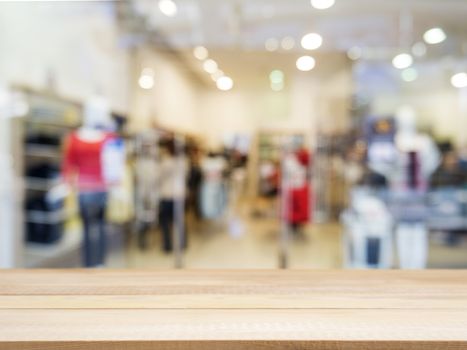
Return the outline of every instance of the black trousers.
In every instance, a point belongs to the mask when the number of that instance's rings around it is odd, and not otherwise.
[[[174,200],[164,199],[160,201],[159,212],[159,222],[162,234],[163,244],[163,250],[170,253],[173,249],[173,238],[174,216],[174,208],[175,204]],[[187,244],[186,231],[184,227],[184,231],[181,240],[182,248],[186,248]]]

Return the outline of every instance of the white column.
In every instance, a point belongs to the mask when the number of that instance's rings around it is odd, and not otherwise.
[[[13,155],[13,142],[12,138],[14,134],[12,129],[13,125],[11,102],[9,92],[0,86],[0,268],[7,268],[20,267],[22,258],[23,231],[21,199],[22,197],[19,186],[20,180],[15,171]]]

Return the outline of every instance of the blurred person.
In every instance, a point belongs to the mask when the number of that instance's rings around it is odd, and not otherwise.
[[[160,149],[161,151],[160,176],[159,183],[160,194],[159,215],[159,222],[161,229],[163,241],[163,249],[167,254],[173,250],[173,229],[175,222],[175,213],[176,205],[182,203],[183,206],[185,202],[185,181],[186,173],[184,161],[176,158],[176,151],[175,140],[171,140],[163,142]],[[182,246],[186,248],[187,240],[185,229],[182,233],[181,242]]]
[[[159,191],[156,190],[159,182],[158,162],[158,136],[156,132],[152,131],[147,131],[137,135],[136,153],[135,162],[136,208],[136,218],[138,237],[138,243],[141,249],[147,248],[147,239],[152,227],[158,222],[157,218],[159,210]]]
[[[202,216],[201,212],[200,203],[200,196],[201,188],[203,180],[203,175],[201,167],[200,152],[197,148],[193,148],[190,152],[189,163],[189,170],[187,182],[188,186],[188,192],[187,205],[188,209],[192,212],[197,220],[200,220]]]

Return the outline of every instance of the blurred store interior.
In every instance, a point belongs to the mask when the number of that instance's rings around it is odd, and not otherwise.
[[[467,268],[467,1],[455,0],[124,0],[120,1],[52,1],[0,2],[0,268],[189,268],[302,268],[325,269],[348,268]]]

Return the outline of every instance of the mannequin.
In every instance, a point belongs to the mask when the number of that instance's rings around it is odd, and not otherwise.
[[[425,224],[425,209],[424,197],[426,193],[430,176],[438,167],[440,160],[439,151],[431,138],[427,135],[418,133],[416,127],[416,116],[414,110],[409,106],[402,106],[397,110],[396,117],[398,129],[395,136],[396,156],[393,161],[384,164],[375,162],[370,163],[370,168],[386,177],[389,181],[393,197],[397,200],[395,208],[399,215],[398,222],[396,226],[396,236],[400,267],[408,269],[425,269],[428,256],[428,231]]]
[[[85,103],[82,127],[71,133],[68,137],[66,144],[63,168],[63,175],[66,182],[77,189],[79,196],[80,215],[82,219],[84,235],[83,254],[83,264],[87,267],[103,266],[105,262],[106,249],[105,216],[107,201],[107,193],[110,186],[119,182],[123,176],[123,168],[124,156],[122,143],[113,132],[109,131],[112,125],[109,106],[103,97],[92,97]]]
[[[310,153],[301,145],[295,147],[294,151],[285,155],[283,167],[283,182],[282,195],[285,195],[287,200],[286,209],[286,217],[284,218],[294,234],[299,234],[304,224],[310,221],[310,188],[308,182],[308,171],[310,163]]]

